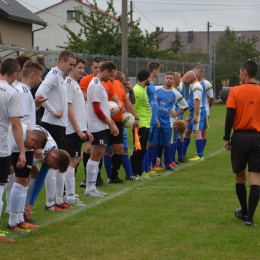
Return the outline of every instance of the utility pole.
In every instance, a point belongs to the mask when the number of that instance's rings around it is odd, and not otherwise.
[[[207,22],[207,50],[208,56],[210,56],[209,53],[210,55],[209,50],[209,34],[210,24],[211,23]]]
[[[130,33],[132,31],[132,27],[133,17],[133,1],[130,1],[130,22],[131,24],[130,29]]]
[[[128,75],[128,70],[127,66],[128,62],[128,24],[128,1],[126,0],[122,0],[122,53],[121,58],[122,56],[121,63],[121,69],[123,73],[124,73],[127,78]]]

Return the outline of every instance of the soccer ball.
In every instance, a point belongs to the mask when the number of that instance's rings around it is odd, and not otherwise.
[[[109,106],[110,110],[113,108],[115,108],[119,106],[113,101],[109,101]]]
[[[132,128],[134,124],[135,120],[135,118],[131,113],[127,112],[123,114],[122,121],[121,121],[123,126],[126,128]]]

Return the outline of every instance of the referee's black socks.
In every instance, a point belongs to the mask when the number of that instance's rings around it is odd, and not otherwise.
[[[236,183],[236,192],[238,199],[240,203],[243,214],[243,215],[247,215],[247,192],[245,183]]]
[[[250,191],[248,203],[248,208],[247,221],[253,221],[253,216],[259,201],[260,191],[260,186],[258,185],[251,185],[250,187]]]

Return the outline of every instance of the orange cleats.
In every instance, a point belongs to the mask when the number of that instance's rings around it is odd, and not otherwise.
[[[178,167],[180,165],[178,165],[174,162],[173,162],[168,166],[173,167]]]
[[[165,169],[163,167],[159,166],[153,166],[155,167],[151,169],[154,171],[163,171]]]
[[[19,226],[23,228],[28,229],[28,228],[31,229],[39,228],[40,226],[29,223],[24,221],[24,222],[19,223]]]
[[[49,206],[45,206],[44,210],[49,211],[63,211],[64,210],[60,205],[54,204],[53,205],[48,207]]]
[[[7,228],[12,231],[26,232],[30,232],[30,230],[26,228],[24,228],[21,226],[17,224],[18,225],[12,226],[11,227],[8,223]]]
[[[65,209],[71,209],[75,208],[71,206],[64,202],[62,204],[58,205],[60,208]]]
[[[12,242],[16,242],[12,239],[4,237],[0,237],[0,242],[7,242],[11,243]]]

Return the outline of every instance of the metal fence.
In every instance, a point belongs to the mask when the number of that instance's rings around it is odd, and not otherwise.
[[[184,73],[189,70],[193,68],[198,63],[188,63],[180,62],[169,60],[164,60],[148,58],[128,58],[128,67],[127,65],[128,73],[128,77],[132,77],[135,78],[137,74],[140,69],[146,68],[149,61],[158,61],[161,65],[160,73],[165,73],[168,71],[178,71]],[[58,58],[60,52],[51,50],[38,50],[37,48],[16,46],[12,46],[0,45],[0,56],[4,59],[9,57],[13,58],[21,54],[25,54],[29,56],[34,60],[36,58],[37,54],[41,54],[45,55],[46,59],[46,65],[50,67],[56,66]],[[93,58],[99,56],[105,60],[109,60],[114,61],[120,71],[121,69],[121,57],[96,54],[84,54],[80,53],[76,55],[83,57],[87,62],[85,69],[87,73],[91,73],[91,62]],[[204,67],[205,73],[205,78],[211,79],[210,74],[210,69],[208,64],[199,64]],[[159,80],[158,84],[162,84],[160,77]]]

